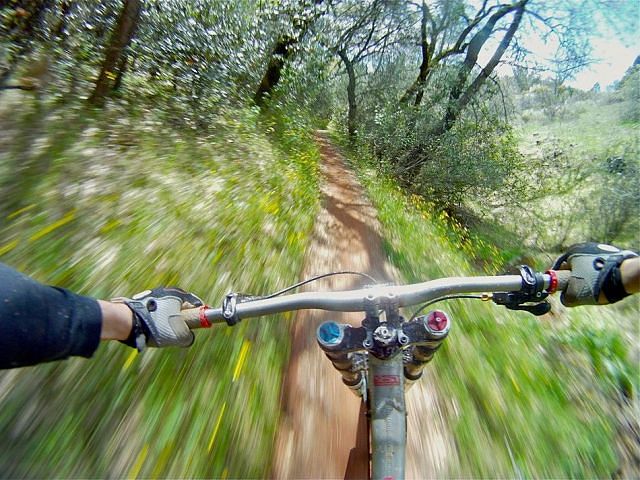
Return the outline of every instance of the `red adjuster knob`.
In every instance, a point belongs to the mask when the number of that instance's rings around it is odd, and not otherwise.
[[[439,310],[435,310],[430,312],[427,316],[426,321],[427,326],[432,330],[436,332],[442,332],[448,329],[449,324],[449,320],[446,314]]]
[[[199,314],[199,318],[200,324],[203,328],[207,328],[211,327],[211,323],[208,319],[205,314],[205,310],[211,308],[209,307],[210,306],[204,305],[200,307]]]

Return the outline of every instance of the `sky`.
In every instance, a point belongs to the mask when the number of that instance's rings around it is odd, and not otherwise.
[[[640,0],[616,0],[616,1],[637,3],[637,7],[629,10],[638,14],[636,18],[627,19],[626,26],[618,25],[614,22],[607,22],[599,12],[595,11],[592,18],[595,28],[590,39],[593,62],[587,67],[577,73],[574,78],[566,81],[567,85],[584,90],[589,90],[598,82],[603,91],[615,82],[620,80],[640,53]],[[522,40],[522,44],[528,49],[538,62],[552,58],[558,46],[557,38],[553,36],[548,37],[546,41],[542,39],[540,31],[530,31]],[[481,64],[485,64],[493,50],[494,46],[486,49],[479,59]],[[510,66],[504,65],[497,68],[498,74],[508,75],[512,74]],[[496,45],[501,36],[493,39]]]
[[[603,91],[615,81],[619,81],[640,53],[640,38],[625,38],[609,29],[603,28],[603,33],[591,38],[593,63],[576,74],[574,79],[565,82],[570,86],[584,90],[589,90],[598,82]],[[527,46],[537,58],[551,58],[557,46],[557,42],[551,41],[545,44],[540,38],[530,34],[526,40]]]
[[[593,39],[592,44],[594,48],[594,56],[596,59],[596,63],[577,74],[575,79],[567,82],[570,86],[584,90],[588,90],[592,88],[597,81],[603,90],[614,82],[620,80],[626,71],[633,63],[635,59],[640,53],[640,46],[637,42],[632,46],[626,46],[617,39],[613,38]]]

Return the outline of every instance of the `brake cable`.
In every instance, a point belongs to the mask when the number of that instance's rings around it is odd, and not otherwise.
[[[271,294],[264,296],[257,296],[231,292],[225,296],[222,306],[222,315],[228,325],[232,326],[238,323],[240,319],[237,313],[237,304],[248,301],[271,299],[304,285],[330,276],[351,274],[360,276],[366,278],[375,284],[378,283],[375,278],[365,273],[352,271],[339,271],[315,276],[290,286]]]
[[[412,315],[408,321],[410,322],[414,320],[424,309],[433,304],[442,301],[446,300],[459,299],[478,299],[486,301],[492,298],[487,294],[477,295],[471,295],[461,294],[459,295],[452,295],[439,298],[426,303],[420,306]]]
[[[278,296],[295,289],[306,284],[331,276],[348,274],[361,276],[368,279],[375,284],[378,283],[373,277],[367,274],[361,272],[351,271],[341,271],[339,272],[333,272],[325,274],[315,276],[285,288],[277,292],[264,296],[258,297],[261,299],[269,299]]]

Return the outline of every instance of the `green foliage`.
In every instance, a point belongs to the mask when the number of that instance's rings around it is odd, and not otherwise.
[[[421,192],[427,198],[447,208],[461,206],[464,200],[486,196],[490,194],[513,195],[517,192],[506,190],[517,185],[509,182],[511,176],[519,170],[524,168],[524,163],[517,149],[517,145],[508,127],[499,126],[497,122],[487,121],[482,123],[460,122],[450,131],[439,137],[427,139],[417,155],[421,164],[413,188]]]
[[[45,282],[100,298],[131,294],[158,284],[174,284],[192,290],[214,305],[229,289],[259,293],[270,292],[297,281],[317,204],[317,151],[299,117],[283,111],[277,119],[265,120],[251,110],[221,111],[205,136],[168,126],[151,113],[112,106],[99,115],[71,108],[55,111],[36,140],[54,160],[50,170],[37,179],[22,209],[10,213],[0,233],[0,259]],[[0,450],[0,470],[10,477],[155,477],[259,478],[268,476],[278,415],[281,377],[288,354],[288,324],[279,317],[197,332],[195,345],[189,349],[137,352],[118,344],[103,344],[91,361],[76,359],[1,374],[0,435],[6,440]],[[18,138],[29,130],[12,130]]]
[[[70,94],[75,95],[79,86],[88,89],[91,84],[88,77],[92,74],[91,70],[98,67],[102,51],[102,45],[107,39],[122,2],[114,0],[105,0],[98,3],[84,0],[70,2],[66,1],[39,1],[13,1],[3,7],[0,22],[0,49],[5,55],[0,56],[0,72],[7,75],[2,83],[14,74],[14,83],[21,83],[20,69],[26,66],[35,58],[42,56],[47,58],[50,71],[45,73],[55,81],[40,85],[40,89],[59,96]]]
[[[605,382],[609,395],[614,398],[618,395],[628,399],[633,399],[637,393],[639,373],[638,366],[629,362],[630,353],[623,335],[616,329],[600,325],[596,327],[577,321],[564,331],[558,332],[557,337],[558,341],[577,351],[583,352],[587,354],[594,372],[599,378]]]
[[[139,34],[131,47],[136,60],[135,76],[146,85],[148,94],[174,108],[180,108],[189,119],[200,126],[207,123],[207,117],[216,106],[245,98],[259,79],[260,58],[266,48],[266,33],[257,25],[255,5],[245,2],[187,2],[176,0],[156,3],[145,11]],[[142,90],[142,85],[136,84],[135,92]],[[247,42],[247,37],[251,38],[253,42]]]
[[[569,88],[555,85],[551,82],[539,82],[531,91],[530,107],[538,109],[541,108],[548,120],[552,120],[559,117],[563,117],[572,110],[567,108],[567,104],[573,91]]]
[[[524,168],[524,163],[510,128],[488,113],[479,118],[461,120],[450,130],[440,134],[433,134],[432,116],[413,109],[395,107],[388,105],[376,113],[374,120],[363,133],[362,141],[366,149],[372,152],[376,163],[395,176],[413,192],[418,193],[442,209],[457,210],[467,200],[499,193],[506,197],[517,196],[522,186],[515,180]]]
[[[301,54],[305,59],[300,58],[291,62],[283,69],[282,78],[271,99],[269,105],[271,109],[279,110],[284,107],[287,112],[297,111],[304,116],[311,116],[311,121],[320,128],[326,128],[328,122],[336,105],[331,86],[328,82],[330,75],[327,64],[328,52],[319,50],[303,41]]]

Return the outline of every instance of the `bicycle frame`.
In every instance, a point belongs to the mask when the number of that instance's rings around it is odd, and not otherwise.
[[[404,479],[406,435],[406,412],[403,369],[402,353],[397,353],[392,359],[382,360],[370,356],[367,385],[370,409],[371,478],[378,479]]]
[[[400,307],[419,304],[451,295],[485,292],[497,292],[494,301],[514,309],[530,309],[523,303],[532,302],[540,305],[548,294],[566,288],[569,272],[536,273],[522,266],[520,275],[448,278],[404,286],[376,286],[364,289],[339,292],[306,292],[277,297],[252,297],[236,294],[227,295],[220,309],[205,307],[183,311],[180,315],[190,328],[208,327],[215,323],[225,322],[229,325],[234,325],[244,318],[304,309],[317,309],[348,312],[361,311],[366,315],[360,328],[326,322],[319,327],[317,337],[320,346],[343,376],[344,383],[362,396],[370,417],[371,477],[375,479],[394,480],[404,478],[406,435],[405,376],[414,382],[421,375],[408,375],[403,357],[404,350],[412,345],[423,349],[427,354],[420,361],[426,364],[447,334],[449,323],[441,332],[431,329],[425,319],[406,322],[400,315]],[[367,365],[355,370],[351,364],[355,352],[365,352]],[[328,325],[326,332],[321,331],[322,325]],[[533,314],[542,310],[531,308]]]
[[[401,318],[397,302],[390,302],[381,314],[375,309],[370,309],[360,328],[328,321],[321,324],[318,328],[316,336],[320,347],[343,377],[343,382],[359,395],[367,409],[370,450],[370,470],[372,478],[393,479],[404,477],[406,435],[405,379],[413,382],[420,378],[422,370],[447,336],[451,324],[443,312],[432,313],[408,322]]]

